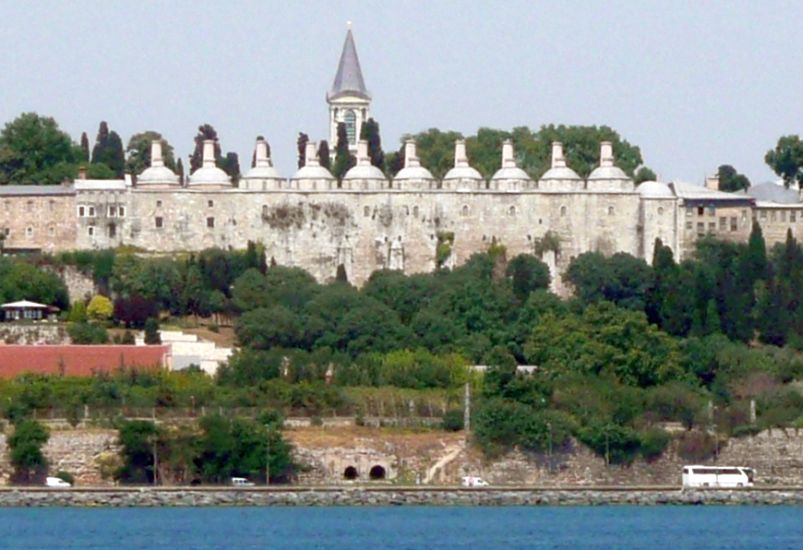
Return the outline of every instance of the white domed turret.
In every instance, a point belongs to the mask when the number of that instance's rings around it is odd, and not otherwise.
[[[316,142],[307,142],[305,150],[305,165],[298,170],[293,176],[290,181],[291,188],[303,191],[329,190],[335,187],[335,178],[327,169],[321,166],[317,155]]]
[[[588,189],[594,191],[633,191],[633,180],[627,176],[623,170],[614,165],[613,147],[611,142],[606,141],[601,143],[600,152],[600,166],[594,169],[589,176],[587,184]]]
[[[539,181],[539,187],[544,190],[553,191],[576,191],[584,189],[584,185],[583,181],[577,173],[567,166],[563,151],[562,143],[558,142],[552,142],[552,155],[551,168],[543,175]]]
[[[455,156],[454,167],[449,170],[444,177],[443,184],[444,189],[463,191],[471,191],[485,188],[485,182],[480,173],[474,168],[470,166],[466,152],[466,147],[465,140],[460,139],[455,141]]]
[[[430,171],[421,165],[416,150],[416,144],[414,140],[408,139],[405,143],[405,163],[404,168],[397,173],[394,179],[393,187],[397,189],[406,190],[428,190],[436,188],[436,182]]]
[[[170,169],[164,165],[161,140],[153,140],[151,144],[151,158],[150,167],[146,168],[137,178],[137,186],[176,186],[180,184],[178,176]]]
[[[268,142],[261,136],[257,138],[255,149],[255,165],[249,171],[240,181],[240,188],[251,190],[276,190],[281,189],[284,180],[273,166],[268,151]]]
[[[502,159],[501,166],[491,178],[491,184],[492,188],[503,191],[518,191],[535,188],[534,182],[527,173],[516,165],[513,145],[511,139],[503,141],[502,150]]]
[[[357,162],[355,166],[348,170],[343,179],[343,188],[354,190],[377,190],[387,188],[387,179],[382,171],[371,163],[371,160],[368,154],[368,142],[365,140],[359,140],[357,150]]]
[[[655,181],[645,181],[636,188],[636,191],[640,194],[642,198],[647,199],[674,198],[675,196],[670,187],[666,183]]]
[[[221,169],[216,166],[215,161],[214,147],[215,143],[214,140],[204,140],[203,145],[203,161],[202,166],[189,176],[189,187],[205,186],[206,187],[229,187],[231,183],[230,177]]]

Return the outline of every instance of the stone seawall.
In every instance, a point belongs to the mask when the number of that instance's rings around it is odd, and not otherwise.
[[[519,488],[494,488],[472,489],[450,488],[252,488],[247,489],[217,488],[136,488],[55,490],[42,488],[0,488],[0,507],[34,507],[57,506],[99,507],[213,506],[376,506],[399,505],[479,506],[532,506],[643,505],[803,505],[803,487],[731,490],[681,490],[674,488],[603,488],[589,489]]]

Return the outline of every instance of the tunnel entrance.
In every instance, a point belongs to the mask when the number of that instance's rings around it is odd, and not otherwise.
[[[370,469],[369,476],[371,480],[381,480],[386,478],[386,471],[384,467],[380,465],[375,465]]]
[[[353,466],[349,466],[345,468],[344,473],[343,475],[346,480],[353,480],[357,479],[359,475],[357,469]]]

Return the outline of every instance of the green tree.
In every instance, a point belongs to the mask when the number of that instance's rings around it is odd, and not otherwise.
[[[721,165],[718,169],[719,186],[722,191],[734,192],[748,189],[751,184],[749,179],[744,175],[737,172],[735,168],[729,165]]]
[[[154,317],[150,317],[145,321],[144,330],[144,343],[147,345],[157,345],[162,344],[159,329],[159,325],[158,320]]]
[[[69,135],[62,131],[53,118],[41,116],[35,113],[25,113],[5,125],[0,135],[0,185],[11,184],[58,184],[67,179],[71,179],[76,176],[78,164],[82,157],[81,149],[73,143]]]
[[[89,141],[86,132],[82,132],[80,141],[81,155],[81,159],[79,159],[87,164],[90,160],[90,156]]]
[[[563,277],[574,286],[578,298],[585,303],[591,303],[603,300],[608,300],[622,307],[635,310],[644,310],[646,303],[648,290],[653,286],[653,270],[642,260],[625,253],[618,253],[608,258],[597,252],[588,252],[580,255],[572,261]]]
[[[765,156],[765,162],[772,168],[775,173],[783,179],[784,183],[787,187],[795,185],[799,187],[803,187],[803,142],[798,135],[789,135],[780,137],[775,148],[767,152]]]
[[[153,483],[154,477],[154,451],[159,435],[159,431],[156,425],[150,421],[125,421],[119,429],[119,440],[122,450],[123,465],[116,475],[119,480],[125,483]]]
[[[284,347],[288,348],[303,347],[304,343],[304,323],[302,318],[296,313],[280,305],[276,305],[269,308],[259,308],[244,313],[236,322],[235,331],[241,345],[254,349],[269,349],[273,347]]]
[[[531,292],[540,289],[548,289],[550,282],[550,275],[548,267],[542,261],[531,255],[526,254],[522,254],[515,257],[509,262],[506,270],[506,274],[512,281],[512,287],[514,293],[520,302],[524,302]]]
[[[112,318],[113,312],[113,305],[110,299],[102,295],[99,294],[92,297],[86,309],[86,312],[89,318],[96,321],[106,321]]]
[[[127,158],[125,165],[127,172],[133,174],[139,174],[151,165],[151,150],[152,142],[157,140],[161,142],[162,150],[162,157],[165,165],[172,170],[176,170],[176,161],[173,147],[169,143],[158,131],[149,130],[132,135],[129,140],[126,149]]]
[[[102,326],[97,324],[84,322],[72,323],[68,326],[67,331],[73,345],[97,345],[106,344],[110,341],[106,329]]]
[[[218,140],[218,136],[216,131],[212,125],[208,124],[203,124],[199,126],[198,131],[194,139],[195,145],[190,161],[190,173],[192,173],[201,167],[203,162],[203,149],[204,141],[209,140],[214,141],[214,157],[217,164],[221,158],[221,149]]]
[[[95,144],[92,151],[92,164],[106,165],[114,174],[115,177],[119,178],[123,177],[125,165],[125,156],[122,141],[119,135],[115,131],[110,131],[106,122],[102,121],[100,124]]]
[[[655,172],[646,166],[641,166],[633,175],[634,183],[637,185],[646,181],[657,181],[657,176]]]
[[[21,420],[15,427],[14,432],[9,438],[8,442],[10,453],[10,460],[15,469],[14,478],[15,483],[41,483],[46,475],[48,463],[42,451],[42,446],[49,440],[49,433],[46,427],[37,421],[32,419]]]

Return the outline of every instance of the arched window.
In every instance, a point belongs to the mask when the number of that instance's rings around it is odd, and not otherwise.
[[[567,207],[565,206],[561,206],[560,211],[560,216],[562,217],[566,216],[567,211]]]
[[[33,236],[33,228],[29,226],[29,227],[26,228],[25,233],[26,237],[28,238],[32,238]]]
[[[465,204],[462,208],[462,216],[468,216],[469,212],[469,207],[466,205]]]
[[[510,206],[509,211],[510,212],[508,212],[510,216],[515,216],[516,214],[516,210],[515,206]]]
[[[608,215],[611,216],[614,214],[614,208],[613,206],[609,206],[608,209]]]
[[[346,129],[349,145],[356,145],[356,113],[352,110],[347,110],[344,116],[344,121]]]

